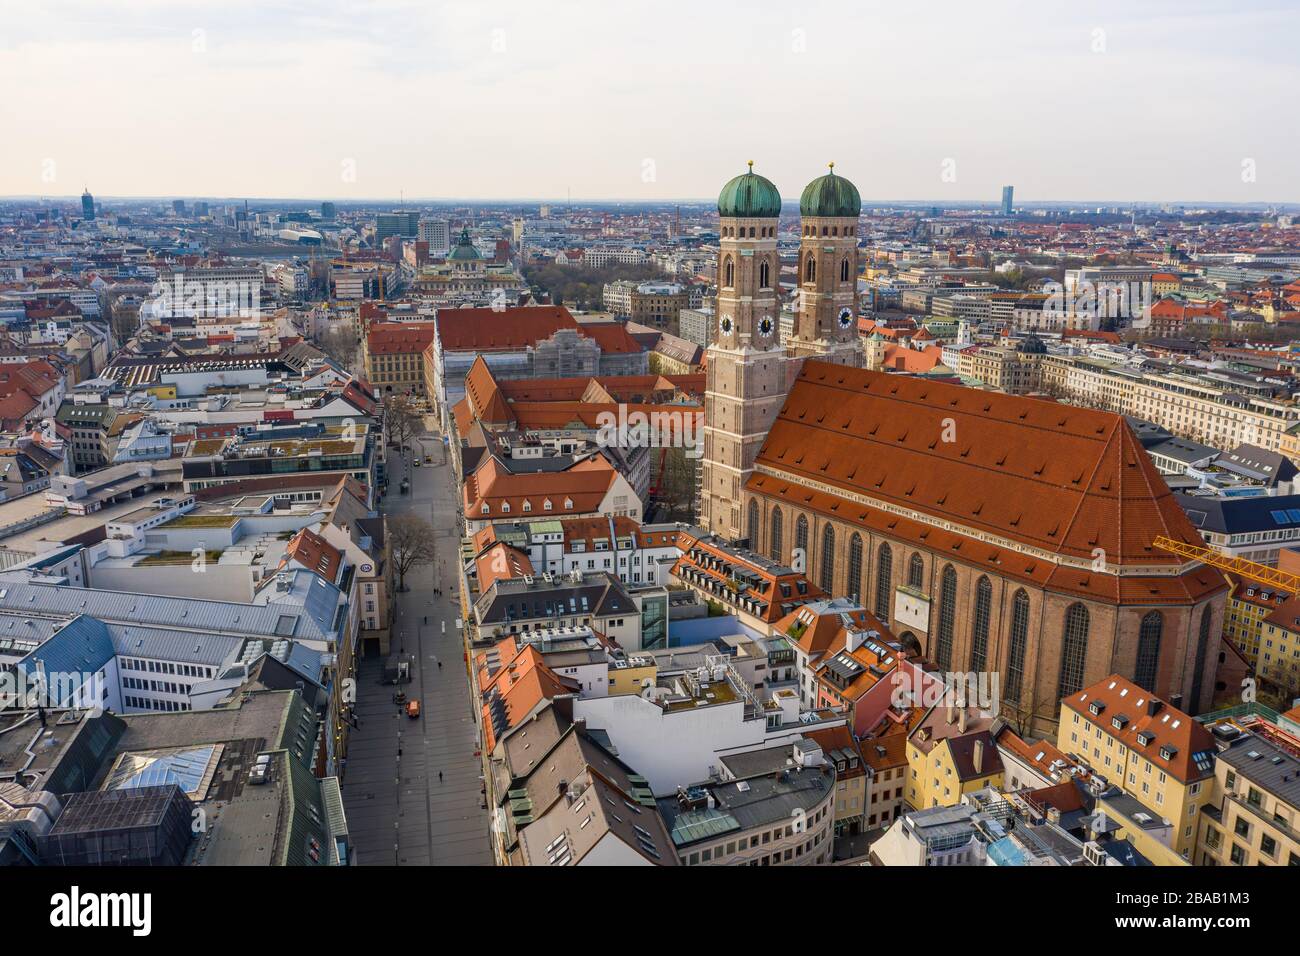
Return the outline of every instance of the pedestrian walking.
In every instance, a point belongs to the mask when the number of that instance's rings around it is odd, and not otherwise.
[[[442,662],[438,661],[437,665],[439,670],[443,669],[442,668]]]
[[[438,774],[440,783],[441,783],[443,779],[443,774],[440,770]]]

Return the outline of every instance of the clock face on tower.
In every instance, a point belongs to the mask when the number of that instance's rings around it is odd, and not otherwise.
[[[730,315],[724,314],[720,319],[719,325],[721,332],[724,336],[730,336],[733,330],[734,326],[732,318]]]
[[[763,316],[759,321],[757,329],[760,336],[764,338],[770,338],[774,329],[774,323],[770,316]]]
[[[847,306],[840,310],[838,317],[838,322],[841,329],[848,329],[852,323],[852,312]]]

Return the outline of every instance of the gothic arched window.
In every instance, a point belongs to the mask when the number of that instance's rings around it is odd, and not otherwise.
[[[749,545],[751,549],[756,549],[758,545],[759,523],[759,511],[756,499],[751,498],[747,510],[747,523],[746,532],[749,539]]]
[[[759,288],[770,288],[770,269],[768,261],[764,260],[760,265],[759,274]]]
[[[1157,611],[1150,611],[1141,621],[1137,651],[1134,682],[1146,690],[1154,692],[1157,676],[1159,653],[1162,635],[1163,621],[1161,613]]]
[[[972,647],[970,661],[970,670],[983,671],[987,662],[989,627],[991,612],[992,586],[988,578],[982,575],[976,585],[976,598],[972,632]]]
[[[803,561],[803,566],[799,570],[807,570],[807,562],[808,524],[806,516],[800,515],[796,523],[794,547],[801,553]]]
[[[919,589],[923,587],[924,571],[924,567],[923,560],[919,554],[913,554],[910,559],[908,573],[908,586]]]
[[[1082,690],[1089,632],[1089,616],[1085,607],[1080,603],[1075,603],[1066,610],[1057,696],[1058,701]]]
[[[805,268],[805,282],[814,282],[816,279],[816,261],[814,256],[810,254],[807,258]]]
[[[781,562],[782,532],[783,517],[780,507],[774,507],[771,518],[769,541],[769,557],[774,561]]]
[[[850,263],[848,258],[846,258],[841,262],[840,278],[841,282],[847,282],[850,278]]]
[[[955,623],[957,579],[956,573],[952,566],[947,566],[941,576],[940,601],[940,613],[935,656],[935,662],[943,672],[951,670],[954,628]]]
[[[863,541],[860,534],[855,532],[851,537],[849,551],[848,578],[846,584],[846,589],[852,600],[856,603],[860,603],[862,599]]]
[[[1025,590],[1019,589],[1013,597],[1013,606],[1006,685],[1003,695],[1009,700],[1019,702],[1021,696],[1029,623],[1029,600]]]
[[[892,566],[892,550],[888,544],[882,544],[879,550],[875,602],[875,615],[882,623],[887,625],[889,621],[889,600],[891,588]]]
[[[734,263],[730,256],[725,260],[724,271],[724,285],[727,287],[734,287]]]
[[[819,565],[819,583],[821,588],[830,595],[833,591],[834,555],[835,535],[833,527],[827,525],[823,531],[822,544]]]

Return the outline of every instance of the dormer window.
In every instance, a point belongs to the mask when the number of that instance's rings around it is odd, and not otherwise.
[[[1089,706],[1089,710],[1093,716],[1101,715],[1105,708],[1105,704],[1095,699]]]
[[[509,513],[511,509],[508,502],[503,502],[501,509],[502,513]]]
[[[550,511],[554,508],[552,502],[547,498],[544,502],[543,507],[545,511]]]
[[[522,510],[525,512],[531,512],[532,508],[531,503],[526,499],[522,504]]]
[[[1125,715],[1117,714],[1112,720],[1112,725],[1116,731],[1123,731],[1129,719]]]
[[[1137,737],[1137,741],[1141,746],[1145,746],[1151,743],[1154,738],[1154,734],[1148,731],[1143,731],[1138,733]]]
[[[490,505],[485,502],[481,508],[481,513],[485,515],[490,514]]]
[[[564,510],[573,510],[573,501],[569,498],[564,499]]]

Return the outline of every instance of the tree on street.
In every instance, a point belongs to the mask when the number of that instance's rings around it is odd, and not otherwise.
[[[423,414],[406,395],[388,395],[383,402],[385,422],[389,437],[397,443],[399,450],[403,450],[410,439],[421,432],[423,428]]]
[[[403,515],[388,517],[386,527],[391,546],[392,560],[398,575],[398,591],[406,591],[405,576],[415,565],[432,563],[436,557],[436,543],[435,530],[430,522],[417,516]]]

